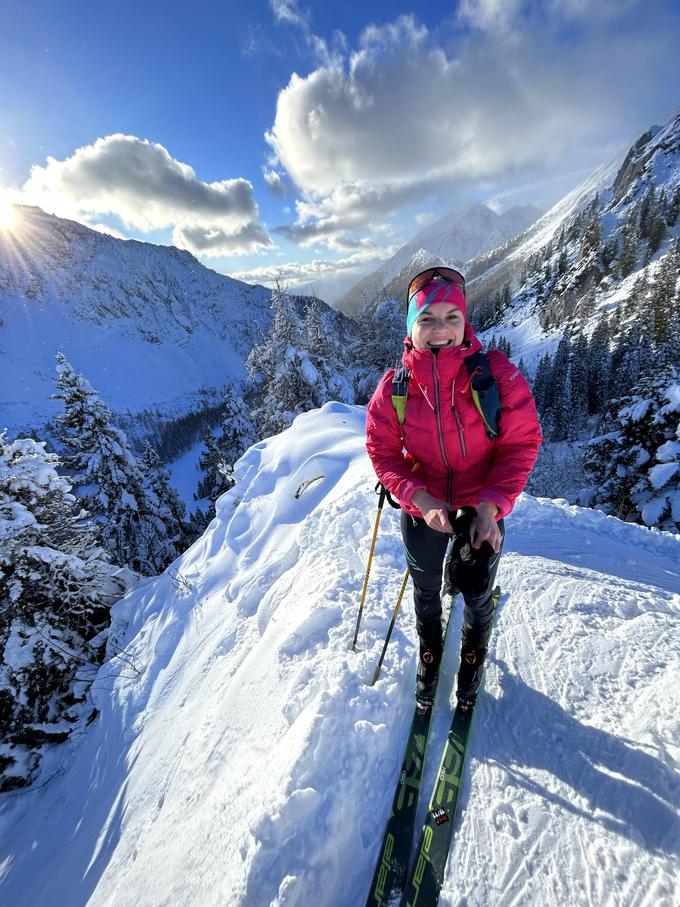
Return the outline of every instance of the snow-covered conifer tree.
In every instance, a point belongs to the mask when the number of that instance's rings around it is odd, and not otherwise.
[[[125,583],[98,543],[98,532],[71,492],[71,483],[57,472],[59,457],[45,452],[45,443],[23,438],[9,443],[0,435],[0,655],[0,791],[30,782],[38,766],[41,745],[64,741],[86,706],[87,688],[104,656],[111,604],[125,592]]]
[[[115,562],[121,566],[127,565],[137,572],[147,575],[157,572],[157,553],[163,546],[163,530],[157,522],[153,503],[145,492],[141,470],[129,447],[125,434],[112,424],[112,414],[89,383],[66,359],[62,353],[57,353],[58,391],[52,396],[63,401],[64,413],[56,419],[56,431],[64,450],[64,463],[79,497],[100,527],[104,544]]]
[[[318,373],[305,353],[299,324],[290,296],[278,286],[270,297],[274,316],[270,334],[250,353],[247,364],[254,382],[259,391],[259,400],[252,414],[260,432],[265,436],[276,434],[289,426],[296,415],[314,407],[313,388],[318,379]]]
[[[671,367],[640,380],[631,394],[613,404],[611,416],[603,421],[611,431],[591,442],[585,461],[586,467],[597,482],[595,501],[623,519],[643,521],[647,524],[677,531],[680,527],[680,382],[677,368]]]
[[[221,433],[217,438],[209,434],[205,439],[206,448],[201,457],[199,465],[204,475],[194,496],[196,500],[208,499],[213,503],[234,484],[232,479],[233,465],[256,439],[254,427],[248,408],[239,392],[233,385],[229,385],[225,393],[224,410],[221,426]]]
[[[148,542],[149,559],[156,573],[160,573],[188,547],[190,539],[186,523],[186,507],[176,491],[170,484],[170,474],[163,466],[156,450],[147,442],[140,462],[143,474],[143,488],[150,503],[154,519],[151,527],[153,531],[150,535]]]

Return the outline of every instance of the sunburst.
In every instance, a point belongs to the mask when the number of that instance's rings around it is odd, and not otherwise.
[[[0,195],[0,230],[8,231],[11,230],[15,222],[14,207],[5,196]]]

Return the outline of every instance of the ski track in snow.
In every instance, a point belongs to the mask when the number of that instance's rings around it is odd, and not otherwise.
[[[43,776],[61,766],[61,774],[40,789],[0,800],[0,903],[16,905],[199,905],[360,907],[365,903],[412,713],[416,645],[410,586],[377,685],[368,688],[405,568],[397,512],[384,509],[356,654],[350,650],[377,502],[364,448],[362,408],[330,404],[298,418],[289,432],[253,446],[237,466],[238,486],[219,500],[217,515],[204,534],[162,577],[144,583],[116,608],[117,631],[134,668],[117,659],[102,668],[92,693],[102,715],[80,739],[55,750]],[[440,903],[460,907],[532,905],[673,905],[680,858],[679,805],[680,539],[560,502],[522,497],[510,519],[499,578],[503,591],[468,755],[455,836]],[[447,643],[416,829],[423,819],[451,715],[463,609],[457,600]]]

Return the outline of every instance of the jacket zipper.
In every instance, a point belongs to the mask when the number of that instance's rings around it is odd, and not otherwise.
[[[455,379],[452,385],[451,407],[454,417],[456,423],[461,451],[463,457],[466,458],[468,453],[462,425],[455,403]]]
[[[441,453],[447,468],[447,487],[446,491],[447,499],[447,503],[452,506],[452,471],[447,456],[445,448],[443,429],[441,418],[441,403],[437,365],[434,355],[432,358],[432,368],[435,397],[435,412]]]

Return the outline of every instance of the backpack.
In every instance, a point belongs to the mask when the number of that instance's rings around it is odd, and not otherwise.
[[[483,421],[488,438],[493,441],[499,434],[500,401],[497,383],[492,373],[486,353],[479,350],[464,360],[470,378],[473,401]],[[400,426],[404,423],[411,370],[401,364],[395,371],[392,382],[392,401]]]

